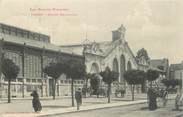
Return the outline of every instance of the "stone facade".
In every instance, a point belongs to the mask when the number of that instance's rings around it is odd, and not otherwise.
[[[86,40],[83,44],[79,45],[75,45],[61,46],[61,48],[65,49],[72,50],[76,53],[83,53],[85,58],[86,69],[88,73],[99,73],[99,72],[104,70],[107,66],[111,68],[111,70],[113,70],[119,73],[120,73],[119,79],[118,80],[119,82],[123,82],[124,81],[123,76],[124,71],[125,71],[129,69],[138,69],[138,65],[132,52],[125,39],[125,32],[126,30],[124,26],[122,25],[116,30],[112,31],[112,41],[106,42],[96,43],[98,42],[90,42]]]
[[[101,71],[105,70],[105,69],[107,66],[120,74],[118,80],[118,86],[120,83],[120,87],[125,88],[127,88],[126,83],[124,80],[123,76],[124,72],[130,69],[136,69],[143,68],[137,62],[135,57],[130,48],[126,40],[125,39],[125,32],[126,30],[124,26],[122,25],[116,30],[112,31],[112,41],[106,42],[101,42],[99,43],[95,42],[91,42],[86,39],[83,43],[84,44],[76,45],[65,45],[60,47],[63,49],[73,51],[76,53],[81,53],[84,55],[85,59],[85,63],[87,72],[90,73],[98,73]],[[143,70],[147,68],[147,65],[143,65],[145,66],[143,69]]]

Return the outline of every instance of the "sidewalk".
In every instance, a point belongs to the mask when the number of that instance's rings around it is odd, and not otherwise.
[[[104,104],[93,105],[87,106],[81,106],[79,111],[76,110],[76,107],[72,107],[67,109],[61,109],[49,111],[41,113],[39,113],[41,114],[37,116],[42,117],[49,117],[50,115],[54,115],[68,113],[78,112],[92,110],[99,109],[108,108],[121,106],[125,106],[137,104],[147,103],[147,100],[144,98],[146,98],[145,96],[147,95],[141,95],[137,97],[135,97],[141,100],[130,101],[116,102]],[[168,99],[172,99],[171,100],[175,98],[175,95],[169,95]]]
[[[74,107],[71,106],[71,97],[63,97],[55,99],[57,100],[52,100],[52,98],[42,98],[41,101],[43,109],[42,112],[38,113],[34,113],[32,107],[32,103],[30,99],[19,100],[19,99],[12,100],[12,103],[9,104],[5,103],[0,104],[0,117],[30,117],[45,116],[59,114],[67,113],[84,111],[98,109],[114,107],[119,106],[125,106],[135,104],[145,103],[147,102],[146,98],[148,97],[144,94],[142,95],[135,95],[135,101],[131,101],[131,95],[124,96],[126,97],[124,98],[112,98],[111,103],[107,103],[107,98],[97,98],[93,97],[89,98],[83,98],[83,103],[81,107],[80,106],[80,111],[78,111],[76,110],[76,106]],[[170,94],[169,99],[173,99],[175,95],[171,95]]]
[[[125,106],[135,104],[145,103],[148,101],[146,100],[136,100],[138,101],[134,101],[118,102],[114,103],[102,104],[95,105],[85,106],[81,106],[79,111],[76,110],[76,107],[73,107],[65,109],[60,109],[44,112],[43,112],[36,116],[43,117],[49,117],[51,115],[55,115],[59,114],[68,113],[78,112],[92,110],[99,109],[108,108],[120,106]]]

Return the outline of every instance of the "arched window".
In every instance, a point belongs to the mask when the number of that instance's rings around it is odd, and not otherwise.
[[[116,58],[114,58],[113,63],[113,71],[118,72],[119,74],[118,62]]]

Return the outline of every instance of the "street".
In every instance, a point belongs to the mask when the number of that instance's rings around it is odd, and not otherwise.
[[[174,100],[169,100],[166,107],[162,107],[161,103],[159,101],[158,105],[159,105],[157,110],[153,111],[150,111],[147,107],[147,103],[143,104],[141,104],[125,106],[110,108],[101,109],[97,110],[86,111],[74,113],[62,114],[58,115],[46,116],[47,117],[164,117],[183,117],[183,111],[178,111],[174,110]]]

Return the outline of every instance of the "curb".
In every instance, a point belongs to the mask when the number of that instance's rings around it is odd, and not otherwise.
[[[98,107],[86,109],[77,110],[76,111],[76,107],[72,107],[75,108],[75,110],[73,110],[64,112],[49,114],[47,114],[43,115],[45,114],[36,116],[39,117],[48,117],[56,115],[66,114],[71,113],[75,113],[88,111],[102,109],[106,108],[110,108],[124,106],[128,106],[138,104],[143,104],[147,102],[147,100],[141,100],[140,102],[136,102],[132,103],[128,104],[130,103],[123,104],[113,105],[107,105],[107,104],[102,107]],[[94,106],[93,104],[91,107]]]

